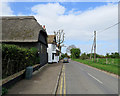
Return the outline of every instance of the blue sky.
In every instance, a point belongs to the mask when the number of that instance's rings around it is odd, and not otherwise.
[[[117,20],[118,12],[118,8],[117,3],[103,2],[57,2],[58,3],[54,2],[14,2],[8,3],[8,2],[5,4],[3,4],[3,15],[17,15],[15,16],[23,15],[27,16],[29,15],[33,15],[41,25],[46,25],[46,30],[47,28],[48,35],[53,33],[54,29],[56,31],[59,29],[64,29],[65,35],[65,40],[64,44],[68,47],[68,46],[73,44],[77,47],[81,49],[82,53],[85,52],[89,53],[90,52],[93,41],[93,38],[90,37],[93,35],[94,30],[98,31],[110,26],[118,22]],[[115,27],[108,30],[102,33],[98,34],[97,35],[97,53],[105,55],[107,53],[115,52],[118,51],[118,42],[117,35],[118,29],[116,25]],[[63,47],[62,50],[65,54],[66,50],[66,47]]]
[[[59,4],[65,7],[66,9],[66,10],[65,14],[69,14],[67,12],[73,9],[74,7],[75,11],[84,11],[92,9],[96,7],[103,6],[103,5],[107,5],[109,3],[105,2],[91,2],[93,3],[89,2],[60,2]],[[46,4],[49,2],[13,2],[9,3],[9,4],[15,15],[19,14],[20,13],[27,15],[31,13],[31,8],[36,5],[41,4]]]

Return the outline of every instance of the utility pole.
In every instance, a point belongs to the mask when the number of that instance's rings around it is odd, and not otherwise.
[[[94,62],[96,62],[96,31],[94,31]]]
[[[92,58],[92,54],[94,43],[93,41],[92,49],[91,49],[90,60]]]
[[[92,53],[94,47],[94,62],[96,62],[96,31],[94,31],[94,39],[91,51],[90,58],[91,60],[92,57]]]

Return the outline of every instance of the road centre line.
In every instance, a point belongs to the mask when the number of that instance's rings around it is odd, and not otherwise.
[[[103,82],[102,82],[98,79],[93,76],[89,73],[87,74],[96,80],[100,83],[103,84]]]

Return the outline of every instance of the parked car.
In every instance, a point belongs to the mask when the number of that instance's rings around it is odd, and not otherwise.
[[[67,59],[66,57],[63,59],[63,63],[69,63],[68,57]]]

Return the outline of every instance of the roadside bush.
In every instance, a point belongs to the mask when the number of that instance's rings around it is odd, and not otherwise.
[[[65,54],[62,54],[61,57],[61,59],[65,58]]]
[[[64,59],[65,57],[70,58],[70,56],[66,53],[61,55],[61,59]]]
[[[14,45],[4,44],[2,44],[2,78],[4,78],[8,76],[13,75],[13,74],[18,72],[24,69],[28,66],[31,66],[36,64],[37,62],[38,64],[39,59],[38,52],[37,48],[32,48],[30,49],[26,48],[22,48],[18,46]]]
[[[2,96],[8,93],[8,89],[4,88],[2,88]]]
[[[89,57],[85,54],[87,53],[83,53],[80,57],[80,59],[85,60],[85,59],[89,59]]]

